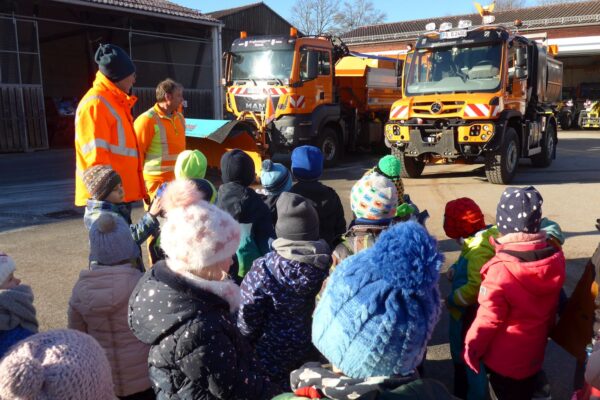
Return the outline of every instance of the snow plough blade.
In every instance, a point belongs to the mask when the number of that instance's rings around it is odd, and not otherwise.
[[[215,120],[193,119],[186,119],[186,147],[191,150],[196,149],[202,152],[206,156],[209,167],[220,169],[220,161],[223,154],[232,149],[240,149],[247,153],[252,159],[255,165],[256,174],[260,175],[262,160],[266,155],[262,153],[257,145],[253,134],[254,128],[252,124],[245,121],[233,120]]]

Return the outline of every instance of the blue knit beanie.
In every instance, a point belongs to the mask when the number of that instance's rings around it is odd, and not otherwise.
[[[373,246],[346,259],[338,266],[330,277],[322,297],[313,315],[312,340],[317,349],[335,366],[351,378],[362,379],[375,376],[406,375],[412,373],[422,360],[427,343],[440,316],[440,296],[437,285],[443,257],[437,250],[435,241],[422,226],[415,222],[407,222],[394,225],[385,231]]]
[[[113,82],[118,82],[134,73],[136,71],[135,66],[127,53],[121,48],[115,45],[109,44],[101,44],[98,48],[95,54],[95,62],[98,64],[100,72]]]
[[[292,177],[290,171],[283,165],[279,163],[274,163],[270,160],[264,160],[262,163],[262,168],[260,177],[261,183],[269,195],[276,195],[290,190],[292,186]]]
[[[294,149],[291,156],[292,170],[293,175],[299,180],[309,181],[316,180],[321,176],[323,169],[323,155],[320,149],[314,146],[304,145]]]

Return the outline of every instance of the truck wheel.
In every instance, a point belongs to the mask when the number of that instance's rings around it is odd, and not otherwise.
[[[585,115],[585,111],[584,111],[577,113],[576,117],[575,122],[576,120],[576,125],[573,127],[576,129],[584,129],[582,126],[583,119]]]
[[[485,170],[488,181],[494,184],[508,184],[513,178],[516,172],[519,160],[519,146],[516,131],[512,128],[508,128],[506,131],[506,137],[499,151],[497,152],[486,154],[485,165]]]
[[[401,167],[401,177],[406,178],[416,178],[420,177],[423,171],[425,166],[425,162],[418,160],[417,158],[405,156],[404,152],[396,147],[391,147],[392,154],[400,161]]]
[[[560,126],[562,130],[568,130],[572,128],[573,126],[573,117],[571,113],[567,113],[567,114],[562,116],[560,120]]]
[[[542,141],[542,152],[531,157],[532,165],[536,167],[540,167],[542,168],[547,167],[551,165],[553,159],[552,157],[554,153],[556,145],[556,135],[554,126],[549,124],[547,128],[546,133]]]
[[[339,141],[337,134],[335,130],[329,127],[325,127],[320,134],[318,138],[316,146],[322,151],[324,159],[324,167],[331,167],[336,165],[339,160],[341,154],[341,149]]]

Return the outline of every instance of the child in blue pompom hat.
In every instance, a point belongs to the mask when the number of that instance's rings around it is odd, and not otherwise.
[[[270,160],[264,160],[262,163],[262,168],[260,178],[263,190],[257,190],[270,210],[273,218],[273,225],[275,225],[277,221],[277,211],[276,204],[279,197],[283,192],[289,192],[293,183],[291,172],[282,164],[278,163],[274,163]]]
[[[367,398],[372,399],[448,399],[452,398],[442,384],[436,381],[420,379],[416,369],[423,359],[428,341],[440,316],[440,294],[438,290],[439,271],[444,257],[438,252],[436,242],[420,224],[411,221],[393,226],[381,234],[373,246],[344,260],[335,270],[313,315],[312,342],[332,365],[310,363],[291,373],[291,384],[296,396],[317,396],[333,399]]]
[[[333,249],[340,242],[341,236],[346,232],[346,224],[343,207],[340,198],[334,189],[319,182],[319,179],[323,171],[323,155],[320,149],[314,146],[306,145],[295,148],[291,156],[291,167],[293,175],[299,181],[291,187],[290,192],[298,194],[310,200],[317,211],[320,222],[320,239],[324,239]]]

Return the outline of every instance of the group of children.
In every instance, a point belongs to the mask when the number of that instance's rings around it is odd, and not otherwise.
[[[176,180],[161,188],[149,209],[137,224],[131,224],[131,209],[124,204],[120,177],[108,166],[95,166],[85,171],[83,179],[91,196],[83,218],[90,235],[89,267],[81,273],[69,299],[68,329],[38,333],[31,289],[14,277],[15,264],[9,256],[0,253],[0,399],[60,398],[65,399],[272,399],[330,398],[335,399],[453,399],[441,383],[423,377],[421,368],[429,340],[442,312],[438,280],[444,258],[435,240],[417,220],[417,210],[404,193],[398,160],[388,155],[354,184],[349,197],[354,219],[347,227],[341,200],[335,191],[320,182],[324,159],[318,147],[302,146],[292,151],[291,172],[284,165],[264,160],[260,177],[263,189],[254,191],[255,168],[252,159],[240,149],[227,152],[221,159],[222,184],[217,188],[205,178],[207,160],[199,150],[182,152],[175,165]],[[449,335],[455,377],[454,394],[463,399],[531,399],[542,364],[549,331],[554,322],[566,269],[559,226],[542,218],[542,197],[536,189],[507,187],[498,203],[495,225],[487,225],[480,207],[469,197],[449,201],[445,208],[444,232],[461,245],[460,258],[447,271],[453,287],[445,302],[450,314]],[[151,236],[151,268],[145,269],[140,245]]]

